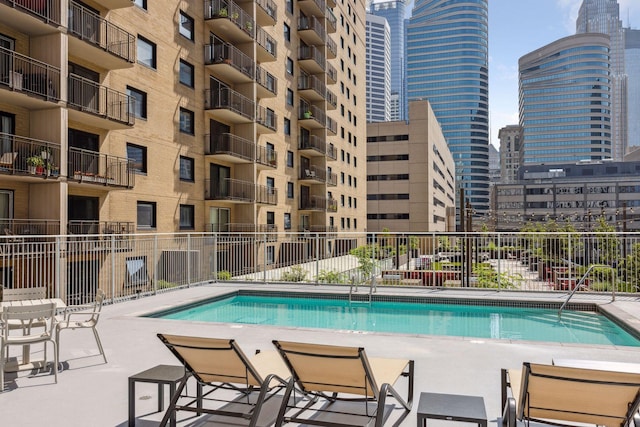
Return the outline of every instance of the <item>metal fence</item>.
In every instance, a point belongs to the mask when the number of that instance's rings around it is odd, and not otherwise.
[[[339,284],[489,288],[518,291],[568,292],[577,287],[584,291],[612,293],[636,293],[640,284],[640,236],[636,233],[523,233],[519,234],[477,233],[460,234],[422,233],[403,234],[289,232],[180,233],[172,234],[112,234],[106,229],[95,235],[42,236],[12,234],[0,237],[0,280],[4,288],[47,287],[51,296],[63,298],[69,303],[81,303],[92,300],[99,287],[113,300],[159,292],[174,288],[218,281],[246,281],[263,283],[286,282]]]

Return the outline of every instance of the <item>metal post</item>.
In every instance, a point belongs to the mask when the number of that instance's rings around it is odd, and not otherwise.
[[[189,232],[187,235],[187,255],[186,259],[187,263],[187,287],[191,287],[191,235]]]
[[[315,256],[316,261],[315,264],[315,274],[316,278],[315,280],[315,284],[318,285],[319,268],[320,258],[320,237],[319,233],[316,233]]]
[[[213,271],[216,284],[218,281],[218,260],[217,256],[218,252],[217,243],[217,233],[213,233]]]

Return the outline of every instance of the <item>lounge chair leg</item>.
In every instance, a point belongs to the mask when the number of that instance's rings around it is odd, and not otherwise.
[[[295,385],[295,380],[291,377],[287,385],[275,424],[276,427],[282,426],[284,422],[284,418],[288,407],[288,402]]]
[[[107,361],[106,354],[105,354],[96,328],[92,328],[97,345],[101,355],[102,355],[106,365]]]
[[[507,398],[503,412],[502,423],[502,427],[516,427],[516,406],[514,398]]]
[[[171,399],[170,403],[160,423],[160,427],[165,427],[167,424],[173,412],[175,412],[175,408],[178,400],[185,386],[186,386],[189,375],[185,375],[185,376],[181,381],[179,385]]]

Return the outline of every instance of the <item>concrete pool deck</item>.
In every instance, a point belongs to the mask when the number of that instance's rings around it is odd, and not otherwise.
[[[127,426],[127,380],[129,376],[159,364],[177,365],[177,361],[156,337],[157,332],[236,339],[246,353],[251,354],[257,349],[272,349],[272,339],[313,342],[364,347],[369,356],[406,358],[415,360],[415,383],[414,408],[401,426],[415,426],[417,402],[421,391],[476,395],[484,397],[490,427],[496,425],[501,414],[500,391],[500,369],[504,367],[519,367],[524,361],[550,364],[553,359],[587,359],[639,363],[640,347],[599,346],[485,339],[354,332],[253,325],[222,324],[141,318],[141,314],[242,289],[260,289],[286,291],[337,292],[345,293],[349,290],[332,286],[255,284],[249,283],[219,283],[188,288],[105,306],[98,328],[109,363],[105,364],[98,354],[91,330],[64,331],[61,336],[61,360],[67,365],[58,377],[58,384],[53,384],[53,376],[43,372],[33,377],[29,371],[6,375],[6,391],[0,395],[0,426]],[[379,287],[377,293],[381,295],[393,295],[512,299],[519,300],[563,301],[567,293],[530,293],[483,290]],[[616,295],[616,301],[611,303],[611,295],[596,295],[577,293],[571,301],[595,303],[612,310],[632,324],[640,325],[640,297]],[[155,426],[162,414],[151,414],[156,406],[157,388],[151,384],[137,384],[137,426]],[[179,414],[179,426],[217,425],[198,419]],[[360,288],[361,294],[369,290]]]

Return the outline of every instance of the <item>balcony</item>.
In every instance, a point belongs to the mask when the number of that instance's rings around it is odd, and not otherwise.
[[[217,35],[234,44],[251,42],[255,37],[255,23],[252,17],[239,6],[230,0],[206,0],[204,16],[205,21],[210,23],[211,30]]]
[[[130,189],[134,187],[135,181],[135,174],[128,159],[78,148],[70,147],[68,151],[68,179],[77,183],[101,186],[125,188]]]
[[[327,93],[327,89],[323,81],[314,75],[306,74],[302,71],[298,79],[298,93],[306,99],[312,102],[317,101],[324,101]]]
[[[305,231],[309,231],[313,233],[318,233],[325,234],[326,232],[326,238],[336,238],[338,230],[337,227],[329,225],[311,225],[308,230],[302,230]]]
[[[255,118],[255,103],[250,99],[227,87],[222,87],[218,89],[209,89],[205,91],[205,109],[214,119],[223,121],[227,123],[231,123],[240,124],[253,122]]]
[[[206,229],[207,227],[207,232],[239,233],[274,233],[278,231],[278,227],[274,224],[264,224],[242,223],[230,223],[218,224],[208,223]]]
[[[61,0],[0,0],[0,22],[18,28],[23,32],[30,35],[40,35],[53,32],[59,32],[58,27],[62,25],[61,12]]]
[[[277,168],[277,152],[273,149],[261,146],[256,146],[256,162],[259,169],[263,168],[260,166],[265,166],[273,169]]]
[[[327,173],[323,168],[318,167],[314,165],[312,165],[307,168],[300,167],[298,177],[300,183],[309,184],[322,184],[326,183],[326,179]]]
[[[206,135],[205,144],[205,154],[217,159],[223,160],[232,163],[252,163],[255,157],[256,145],[251,141],[229,133],[215,134]]]
[[[332,118],[327,116],[325,122],[327,131],[333,135],[333,136],[337,135],[337,122],[333,119]]]
[[[227,178],[221,180],[205,180],[205,200],[222,200],[237,203],[251,203],[255,201],[255,185],[253,182]]]
[[[29,138],[7,133],[0,133],[0,175],[30,175],[40,178],[49,178],[56,179],[59,175],[59,171],[61,155],[61,144]]]
[[[327,109],[334,110],[337,108],[337,97],[331,90],[327,89],[326,90]]]
[[[276,188],[263,185],[256,184],[256,202],[262,204],[277,205],[278,194],[278,190]]]
[[[10,237],[3,239],[3,243],[19,243],[24,240],[21,238],[16,238],[16,236],[45,236],[60,235],[60,221],[52,219],[26,219],[4,218],[0,220],[1,233]]]
[[[277,96],[277,78],[268,72],[263,68],[261,66],[257,66],[256,71],[257,92],[258,98],[269,98]]]
[[[234,46],[225,42],[219,41],[218,43],[205,45],[205,64],[214,76],[229,83],[247,83],[254,80],[254,75],[255,61]]]
[[[336,58],[337,54],[337,45],[335,41],[329,36],[327,36],[326,41],[326,45],[327,49],[326,51],[327,59],[332,59]]]
[[[326,66],[326,61],[325,54],[315,46],[300,46],[299,48],[298,61],[300,66],[310,74],[317,74],[324,73]]]
[[[69,37],[69,51],[70,55],[81,58],[87,58],[93,63],[108,70],[120,69],[132,67],[135,62],[135,37],[123,29],[102,18],[93,12],[74,2],[69,3],[68,33],[75,37]]]
[[[337,212],[337,201],[334,199],[317,196],[312,195],[307,198],[300,199],[299,210],[320,211],[324,211]]]
[[[298,119],[300,123],[309,129],[317,129],[324,128],[326,125],[327,118],[324,110],[314,105],[308,103],[304,100],[300,98],[300,103]]]
[[[134,2],[131,0],[96,0],[96,2],[105,8],[110,10],[123,8],[130,7],[134,5]]]
[[[67,225],[67,232],[71,235],[122,235],[135,233],[135,226],[133,222],[113,221],[83,220],[70,220]]]
[[[325,0],[298,0],[297,4],[302,12],[308,16],[316,15],[314,16],[324,16],[325,11],[327,6]]]
[[[269,35],[264,29],[259,27],[256,34],[257,50],[256,50],[258,62],[262,63],[267,62],[271,62],[276,61],[277,57],[277,43],[274,38]]]
[[[330,33],[335,33],[337,28],[337,19],[332,10],[328,8],[327,6],[325,18],[326,17],[327,28],[327,32]]]
[[[327,170],[326,179],[326,184],[331,187],[336,187],[337,185],[337,174],[329,171],[330,170]]]
[[[319,19],[314,16],[300,16],[298,20],[298,35],[307,45],[324,45],[327,37],[323,24]]]
[[[327,0],[326,3],[327,7],[330,8],[334,8],[336,7],[336,3],[335,0]]]
[[[315,135],[299,135],[298,144],[298,149],[300,153],[309,156],[325,156],[327,149],[326,143],[324,139]]]
[[[276,24],[277,20],[277,7],[276,3],[272,0],[256,0],[255,2],[257,6],[256,9],[256,20],[259,26],[272,26]]]
[[[6,102],[15,106],[30,109],[39,109],[50,108],[60,100],[60,69],[40,61],[4,48],[0,48],[0,62],[3,68],[0,74],[0,89],[12,91],[6,94]]]
[[[327,159],[327,160],[336,161],[337,159],[337,150],[333,144],[334,143],[329,143],[327,147],[327,153],[326,151]]]
[[[133,102],[127,94],[116,91],[91,80],[70,73],[68,80],[68,96],[69,118],[73,120],[100,128],[111,129],[127,129],[134,125]]]
[[[335,68],[329,63],[326,63],[326,68],[327,84],[335,84],[337,81],[337,72]]]
[[[266,108],[262,106],[258,106],[256,113],[256,119],[255,121],[258,126],[258,133],[260,134],[275,133],[277,130],[277,116],[273,110]]]

